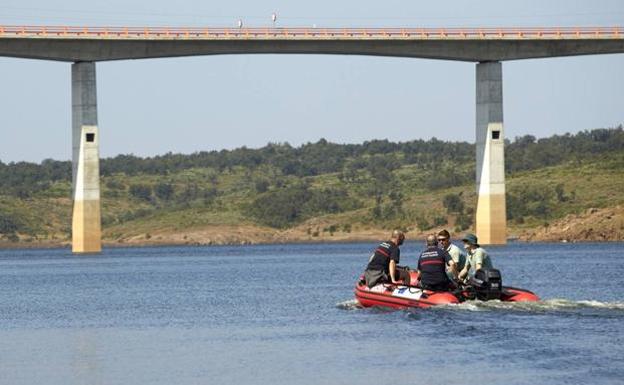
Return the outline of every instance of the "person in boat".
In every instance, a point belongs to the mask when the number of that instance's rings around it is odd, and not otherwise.
[[[395,284],[404,283],[409,285],[409,272],[405,269],[398,267],[400,259],[400,247],[403,243],[405,239],[405,234],[399,230],[394,230],[390,240],[380,243],[374,252],[370,259],[364,274],[366,285],[370,288],[380,283],[389,282]]]
[[[458,274],[462,271],[465,265],[466,259],[466,254],[457,246],[451,242],[450,233],[445,229],[439,232],[437,236],[439,247],[447,252],[451,258],[449,262],[449,270],[451,278],[456,280],[458,278]]]
[[[426,249],[420,255],[418,262],[418,271],[420,279],[420,284],[421,288],[436,291],[449,291],[451,282],[447,275],[446,265],[452,260],[448,252],[438,247],[437,238],[435,234],[431,234],[426,239]]]
[[[473,234],[467,234],[462,240],[465,248],[467,252],[467,256],[465,265],[458,275],[458,279],[462,281],[467,278],[473,277],[476,271],[480,269],[494,269],[491,260],[488,254],[478,243],[478,238]]]

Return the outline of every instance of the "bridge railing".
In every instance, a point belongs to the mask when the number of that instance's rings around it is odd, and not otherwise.
[[[420,39],[424,40],[431,39],[437,40],[442,39],[504,39],[511,40],[520,39],[602,39],[624,38],[624,27],[556,27],[542,28],[538,27],[516,28],[308,28],[296,27],[264,28],[260,27],[246,28],[201,28],[137,27],[88,27],[66,26],[0,26],[0,37],[33,38],[47,38],[128,39],[356,39]]]

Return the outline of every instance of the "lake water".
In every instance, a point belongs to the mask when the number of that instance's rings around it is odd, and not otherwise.
[[[515,244],[489,249],[496,267],[502,270],[504,283],[533,290],[544,299],[536,304],[471,303],[425,310],[395,311],[356,308],[353,299],[353,286],[375,244],[359,244],[270,245],[266,246],[126,248],[107,249],[101,256],[74,257],[66,250],[0,250],[0,384],[321,384],[464,384],[472,382],[483,384],[623,384],[624,378],[624,243],[570,244]],[[409,241],[402,249],[402,264],[414,265],[420,245]]]

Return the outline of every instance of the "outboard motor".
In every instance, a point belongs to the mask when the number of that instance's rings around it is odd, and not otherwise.
[[[475,272],[475,276],[471,279],[471,283],[475,290],[477,299],[485,301],[495,299],[500,299],[502,288],[502,278],[499,270],[495,269],[480,269]]]

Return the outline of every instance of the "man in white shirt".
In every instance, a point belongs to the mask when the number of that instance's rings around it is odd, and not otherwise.
[[[466,259],[466,255],[459,247],[452,243],[450,237],[450,233],[445,229],[440,231],[437,235],[437,239],[441,249],[445,250],[449,254],[451,258],[449,262],[449,271],[452,278],[456,280],[458,278],[458,274],[462,271],[465,265]]]

